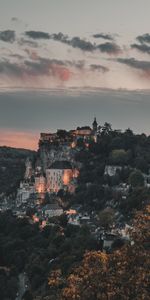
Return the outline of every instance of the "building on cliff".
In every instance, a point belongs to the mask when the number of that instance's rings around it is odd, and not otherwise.
[[[86,142],[88,142],[91,140],[97,141],[97,136],[98,124],[96,120],[96,118],[94,118],[94,120],[92,124],[92,129],[90,126],[86,126],[78,127],[76,129],[68,131],[59,129],[56,133],[42,133],[40,134],[39,147],[46,146],[51,146],[49,145],[58,146],[62,145],[71,146],[73,142],[74,144],[78,139],[82,139]]]
[[[32,162],[29,157],[26,159],[25,166],[26,168],[24,177],[25,179],[30,180],[33,174]]]
[[[35,188],[34,183],[33,183],[26,181],[22,181],[21,183],[20,181],[20,186],[17,191],[17,197],[16,202],[18,207],[19,206],[22,204],[27,202],[30,198],[31,197],[35,194]]]
[[[74,172],[70,163],[71,162],[65,161],[55,161],[53,164],[46,169],[46,173],[47,191],[49,192],[53,192],[55,193],[62,189],[66,186],[68,186],[73,177],[74,173]]]
[[[35,174],[35,189],[36,193],[42,194],[46,192],[46,180],[45,176],[41,174],[37,174],[36,176]]]

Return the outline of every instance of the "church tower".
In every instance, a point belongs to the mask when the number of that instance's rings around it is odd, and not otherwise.
[[[27,157],[25,164],[26,168],[25,173],[25,177],[24,175],[25,179],[31,179],[31,177],[33,173],[32,167],[32,163],[30,159],[28,158]]]
[[[96,133],[97,132],[98,122],[97,124],[96,118],[95,116],[93,123],[92,122],[93,132]]]

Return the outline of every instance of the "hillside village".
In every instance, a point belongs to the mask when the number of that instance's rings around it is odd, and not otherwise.
[[[150,201],[150,138],[143,134],[136,135],[129,129],[123,132],[119,130],[113,130],[110,124],[106,123],[101,127],[94,118],[92,126],[77,127],[77,129],[69,131],[59,130],[55,133],[41,133],[39,141],[39,147],[37,152],[19,152],[19,160],[16,151],[12,155],[12,149],[4,149],[6,158],[1,157],[0,166],[4,179],[9,177],[11,189],[7,190],[5,186],[1,185],[0,204],[0,225],[2,234],[1,259],[1,282],[5,281],[8,286],[8,290],[0,290],[3,295],[14,293],[13,299],[19,300],[18,295],[28,294],[36,296],[40,294],[43,300],[50,292],[54,300],[56,295],[60,291],[57,285],[53,288],[57,273],[66,283],[68,274],[76,269],[85,256],[86,251],[92,251],[90,255],[106,255],[109,259],[119,253],[124,260],[127,255],[121,255],[122,251],[137,248],[133,232],[140,243],[136,224],[134,220],[135,214],[145,209]],[[143,236],[145,241],[140,245],[147,254],[148,239]],[[7,165],[7,152],[15,161],[14,165]],[[18,285],[20,280],[24,280],[23,289],[20,291]],[[15,168],[17,173],[15,178],[15,172],[11,175]]]
[[[27,215],[31,217],[32,222],[39,222],[41,228],[52,222],[52,219],[62,215],[67,217],[68,223],[77,226],[87,225],[95,238],[103,242],[104,249],[109,249],[115,240],[122,239],[125,241],[129,240],[128,230],[131,226],[129,217],[132,212],[124,206],[130,196],[135,190],[134,185],[148,189],[150,185],[150,178],[148,166],[143,157],[134,160],[144,168],[140,170],[135,165],[130,165],[131,155],[131,151],[122,149],[114,149],[111,153],[107,153],[110,137],[115,141],[119,142],[119,138],[124,137],[120,130],[112,130],[110,124],[105,123],[103,127],[98,125],[96,117],[92,124],[92,128],[88,126],[83,127],[79,127],[75,130],[59,130],[55,133],[40,133],[39,148],[35,159],[34,160],[29,157],[26,160],[24,177],[21,181],[14,201],[11,207],[15,215],[19,217],[23,217]],[[135,137],[129,129],[126,133],[128,139]],[[5,199],[1,205],[4,210],[9,207]],[[104,153],[99,156],[99,152],[103,151],[104,147]],[[103,144],[107,138],[107,144]]]
[[[65,212],[70,218],[69,220],[74,224],[79,225],[77,209],[71,208],[67,211],[63,204],[59,195],[60,191],[73,195],[78,185],[78,179],[82,165],[82,164],[75,159],[76,156],[80,151],[83,142],[87,150],[91,142],[97,143],[97,133],[98,125],[95,117],[91,130],[90,126],[81,127],[77,127],[77,129],[68,132],[64,130],[58,130],[55,134],[47,133],[41,133],[39,143],[39,147],[36,160],[33,167],[33,163],[28,157],[26,161],[26,168],[24,176],[24,180],[20,182],[20,186],[17,192],[15,213],[20,216],[26,214],[26,207],[36,208],[36,212],[32,219],[36,220],[42,220],[44,225],[47,218],[58,216]],[[45,199],[46,197],[48,202],[44,207]],[[87,219],[90,218],[86,216]]]

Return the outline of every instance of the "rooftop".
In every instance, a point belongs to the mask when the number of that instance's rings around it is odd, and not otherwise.
[[[81,127],[77,127],[77,130],[90,130],[92,129],[88,126],[85,126]]]
[[[56,203],[52,203],[54,204],[49,204],[45,205],[42,209],[42,211],[50,210],[54,210],[63,209]]]
[[[65,161],[64,160],[60,161],[55,161],[55,162],[51,164],[49,168],[52,169],[72,169],[72,167],[69,161]]]

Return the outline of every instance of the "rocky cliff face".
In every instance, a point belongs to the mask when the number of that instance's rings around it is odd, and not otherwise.
[[[66,160],[74,164],[74,159],[76,151],[76,150],[71,148],[70,146],[66,145],[61,145],[57,146],[50,146],[52,147],[41,146],[39,149],[39,154],[42,165],[42,167],[45,173],[46,168],[50,166],[53,162],[57,161]]]

